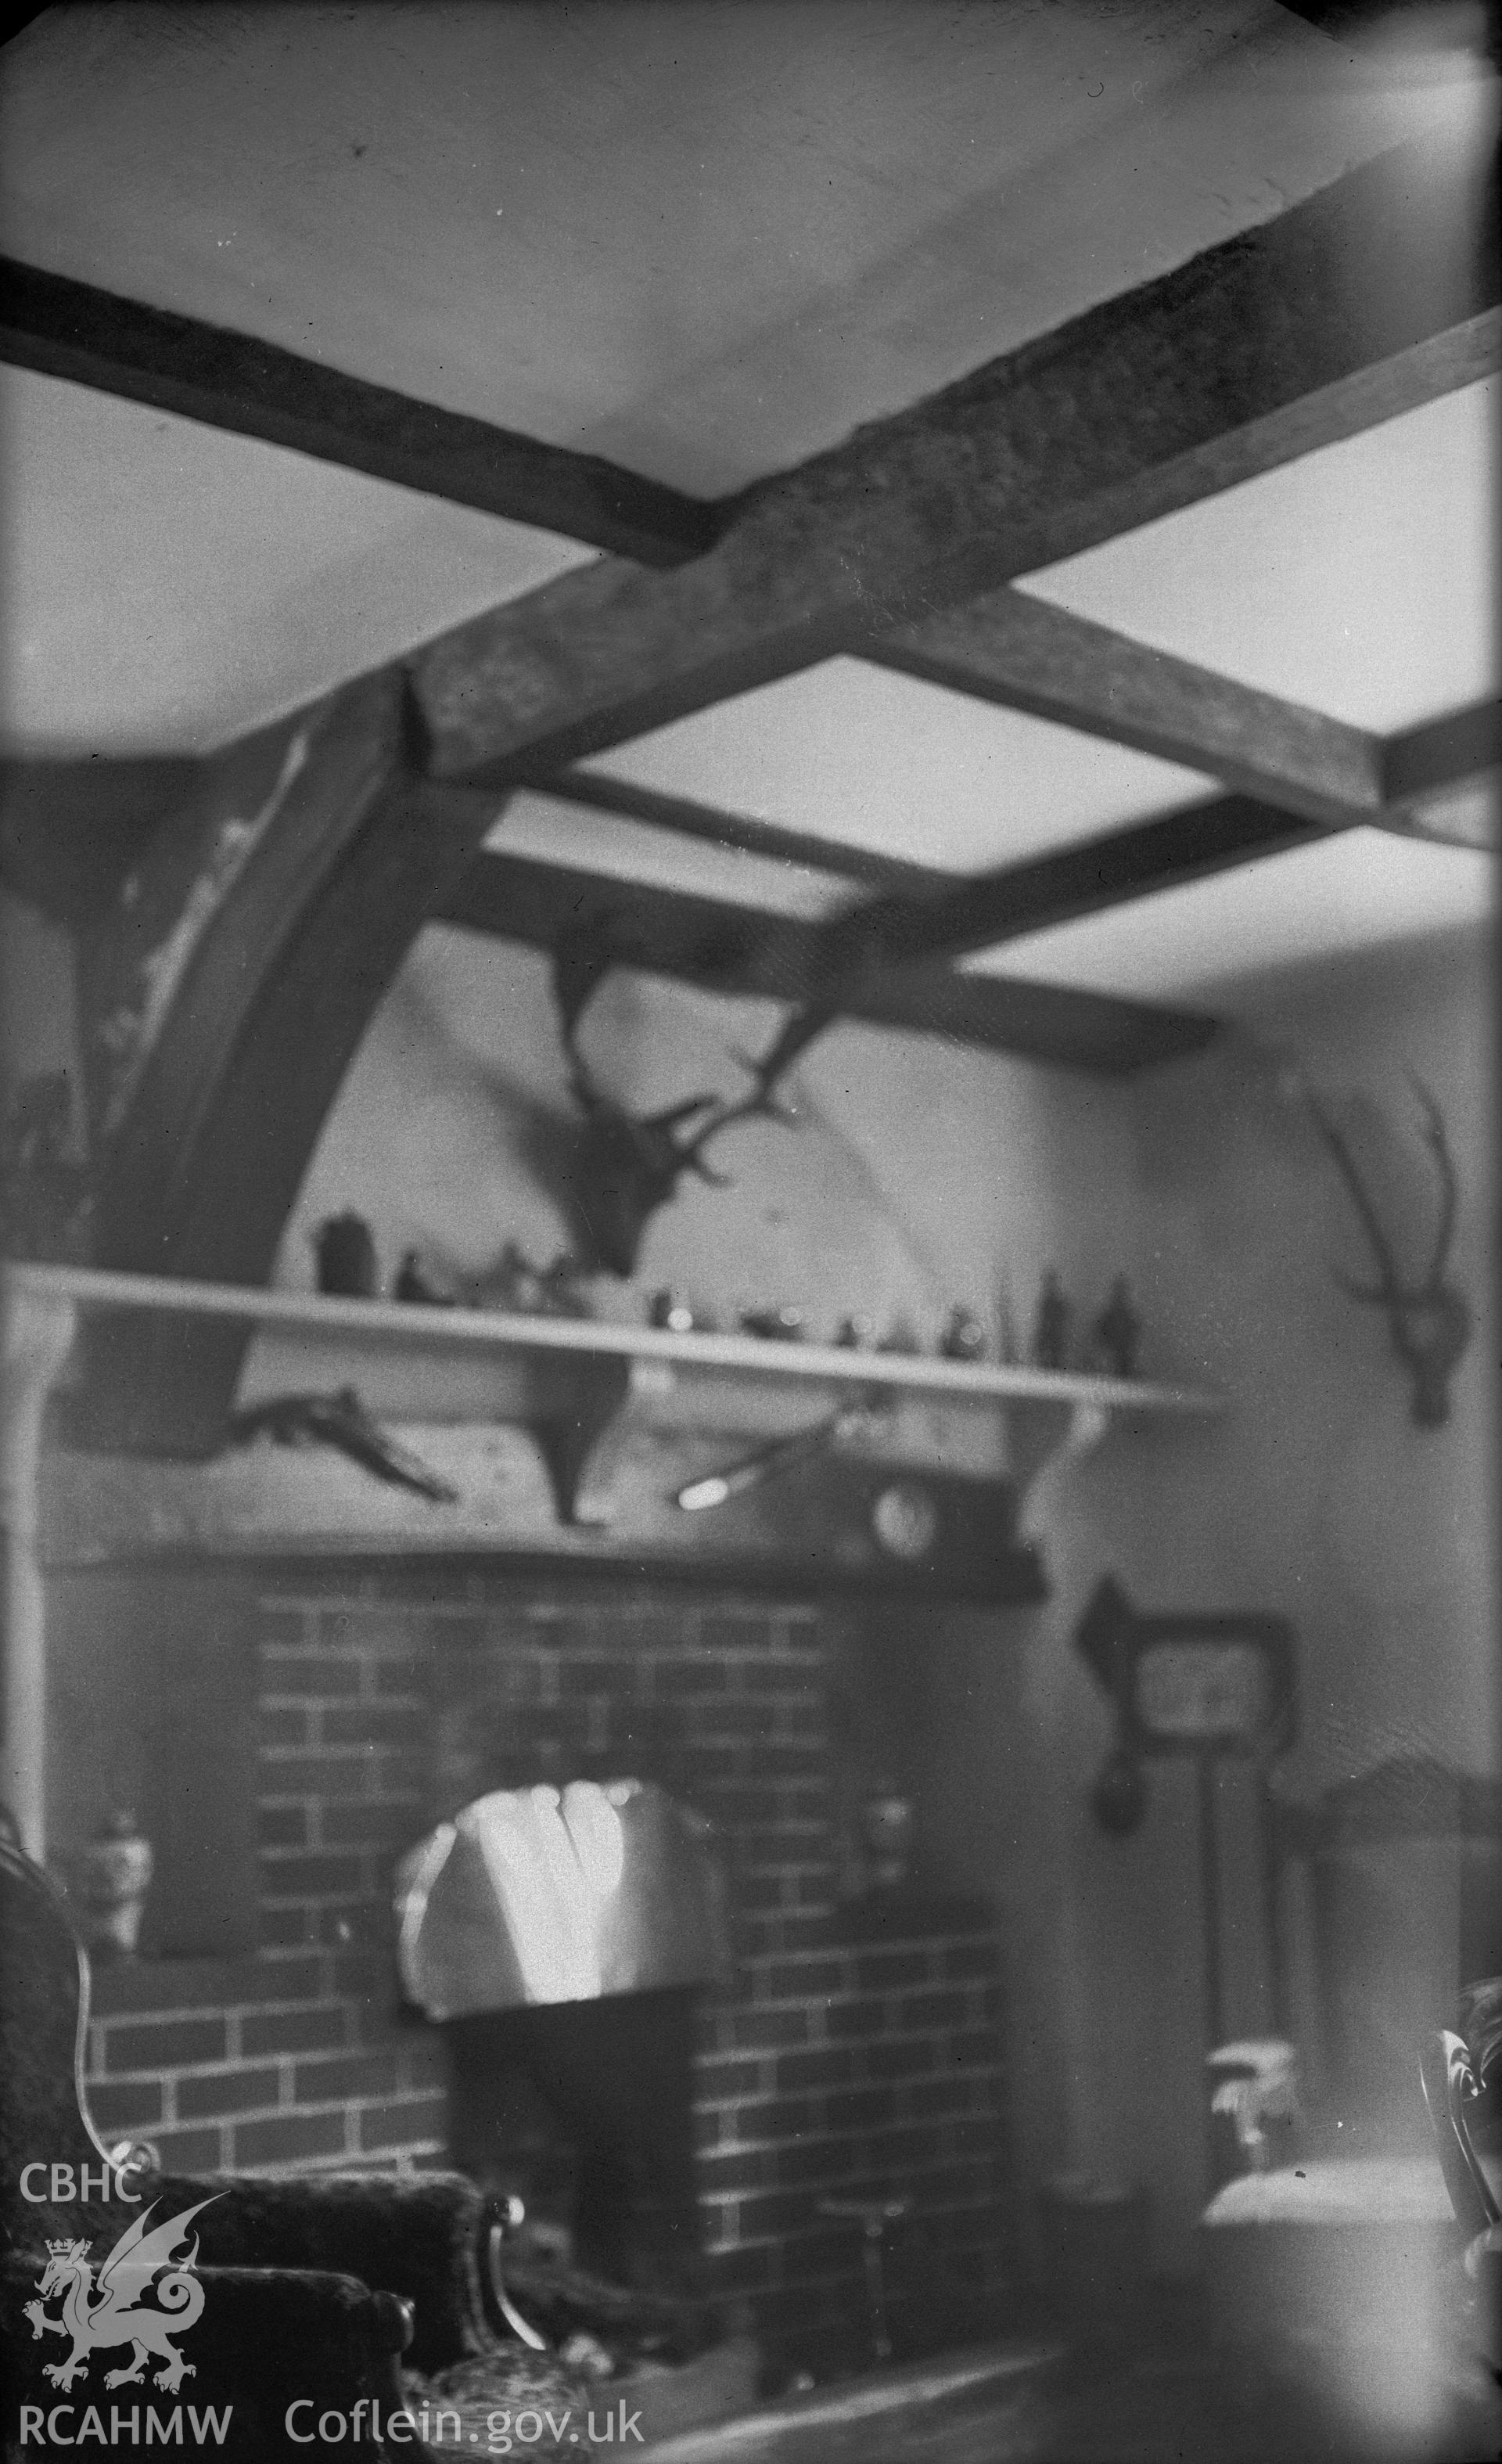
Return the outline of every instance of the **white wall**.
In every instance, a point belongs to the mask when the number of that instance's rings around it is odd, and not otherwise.
[[[1457,936],[1339,967],[1311,968],[1265,989],[1256,1040],[1143,1093],[1139,1152],[1151,1288],[1184,1293],[1186,1340],[1238,1396],[1230,1462],[1238,1508],[1230,1517],[1202,1492],[1185,1494],[1174,1527],[1186,1565],[1244,1597],[1255,1587],[1298,1619],[1303,1634],[1304,1733],[1289,1772],[1301,1786],[1320,1787],[1387,1753],[1428,1750],[1473,1771],[1497,1769],[1494,1523],[1497,1361],[1492,949],[1478,936]],[[1353,1208],[1295,1091],[1280,1084],[1276,1064],[1295,1054],[1327,1094],[1367,1098],[1370,1163],[1404,1255],[1416,1271],[1427,1259],[1439,1192],[1406,1070],[1415,1070],[1440,1102],[1460,1180],[1460,1210],[1448,1273],[1476,1313],[1475,1338],[1454,1379],[1449,1424],[1426,1432],[1410,1421],[1407,1382],[1389,1347],[1381,1311],[1353,1304],[1334,1287],[1332,1263],[1370,1277]]]
[[[822,1332],[845,1310],[910,1314],[928,1340],[954,1299],[990,1309],[1005,1287],[1023,1334],[1044,1264],[1092,1305],[1119,1266],[1132,1274],[1148,1324],[1148,1369],[1213,1381],[1231,1397],[1227,1419],[1116,1434],[1091,1462],[1051,1468],[1033,1496],[1055,1592],[1038,1612],[935,1617],[924,1636],[926,1681],[907,1740],[930,1867],[997,1896],[1012,1943],[1016,2116],[1031,2174],[1075,2165],[1154,2188],[1162,2264],[1187,2264],[1203,2183],[1200,1968],[1192,1805],[1183,1772],[1155,1767],[1147,1823],[1124,1843],[1094,1829],[1085,1797],[1110,1735],[1109,1711],[1072,1648],[1072,1628],[1099,1573],[1113,1568],[1143,1605],[1278,1607],[1299,1631],[1303,1725],[1285,1777],[1305,1793],[1399,1750],[1429,1749],[1473,1770],[1497,1769],[1493,1095],[1491,947],[1477,937],[1304,972],[1260,987],[1254,1025],[1196,1061],[1124,1087],[872,1029],[834,1029],[796,1073],[797,1133],[759,1125],[731,1133],[716,1155],[733,1187],[689,1186],[650,1230],[634,1287],[601,1287],[604,1305],[629,1314],[656,1284],[678,1282],[725,1313],[755,1298],[796,1302]],[[542,1259],[563,1243],[563,1219],[545,1190],[548,1154],[571,1112],[541,958],[500,941],[429,930],[375,1021],[325,1127],[282,1247],[280,1281],[311,1281],[311,1229],[347,1204],[370,1217],[388,1274],[406,1245],[476,1272],[512,1237]],[[1334,1288],[1330,1261],[1364,1267],[1346,1196],[1278,1069],[1294,1052],[1335,1098],[1363,1092],[1391,1124],[1383,1193],[1419,1246],[1433,1193],[1403,1067],[1416,1067],[1442,1101],[1462,1182],[1453,1272],[1479,1320],[1445,1430],[1417,1432],[1381,1321]],[[760,1045],[775,1014],[623,976],[604,988],[583,1030],[602,1081],[640,1106],[738,1079],[729,1052]],[[1232,1870],[1232,2024],[1264,2019],[1245,1867]],[[33,986],[23,1006],[32,1024],[54,1004]],[[55,979],[55,951],[36,947],[25,958]]]
[[[1002,1903],[1012,1954],[1016,2113],[1034,2177],[1071,2164],[1133,2175],[1159,2171],[1187,2131],[1194,2177],[1200,2128],[1193,1863],[1184,1856],[1174,1787],[1159,1787],[1148,1830],[1125,1846],[1100,1838],[1083,1810],[1109,1724],[1069,1640],[1076,1616],[1101,1572],[1116,1566],[1143,1598],[1263,1596],[1265,1584],[1211,1558],[1190,1578],[1157,1527],[1196,1485],[1227,1521],[1227,1470],[1244,1441],[1201,1423],[1112,1437],[1097,1463],[1047,1471],[1027,1520],[1041,1536],[1056,1595],[1044,1611],[927,1620],[920,1688],[894,1683],[891,1636],[870,1639],[869,1683],[894,1697],[883,1720],[871,1703],[866,1725],[921,1799],[926,1860],[936,1878],[984,1888]],[[1205,1336],[1204,1310],[1142,1237],[1141,1090],[907,1036],[842,1026],[813,1047],[795,1081],[797,1132],[752,1126],[729,1134],[714,1156],[734,1181],[721,1192],[692,1182],[651,1226],[633,1287],[601,1280],[597,1298],[609,1313],[638,1313],[655,1284],[677,1283],[724,1314],[755,1298],[795,1302],[822,1333],[848,1309],[882,1324],[900,1310],[931,1341],[950,1301],[989,1308],[1004,1287],[1024,1341],[1042,1266],[1054,1263],[1085,1309],[1097,1307],[1112,1273],[1124,1266],[1146,1297],[1148,1369],[1239,1377]],[[387,1275],[406,1245],[451,1271],[479,1272],[510,1236],[545,1260],[567,1233],[545,1184],[570,1104],[542,959],[511,945],[437,929],[427,932],[363,1043],[319,1141],[281,1252],[281,1278],[308,1282],[316,1222],[347,1205],[369,1218]],[[737,1079],[730,1052],[763,1044],[775,1013],[717,1002],[650,979],[612,979],[586,1018],[583,1039],[602,1080],[641,1108]],[[1191,1146],[1218,1091],[1189,1076],[1176,1093]],[[1120,1973],[1124,1947],[1149,1944],[1154,1969]],[[1167,2043],[1172,2093],[1153,2088]],[[1146,1211],[1155,1227],[1165,1199],[1149,1187]],[[1139,2145],[1146,2110],[1156,2145]]]
[[[1015,2115],[1033,2177],[1069,2167],[1153,2187],[1159,2264],[1187,2266],[1203,2187],[1202,1967],[1194,1811],[1188,1772],[1156,1765],[1145,1825],[1125,1842],[1102,1836],[1086,1808],[1111,1719],[1070,1638],[1091,1589],[1108,1568],[1144,1606],[1277,1608],[1299,1637],[1302,1727],[1280,1779],[1306,1793],[1397,1751],[1428,1749],[1470,1769],[1494,1768],[1493,1363],[1491,950],[1481,939],[1453,939],[1267,981],[1242,1009],[1252,1022],[1199,1059],[1123,1087],[875,1030],[840,1027],[813,1049],[796,1075],[797,1133],[758,1126],[731,1133],[717,1155],[733,1187],[689,1186],[649,1231],[635,1287],[600,1286],[601,1306],[629,1314],[657,1283],[677,1282],[724,1312],[755,1298],[796,1302],[822,1331],[844,1310],[910,1314],[930,1340],[950,1300],[989,1307],[1005,1285],[1023,1332],[1045,1263],[1093,1304],[1118,1265],[1132,1273],[1149,1328],[1147,1366],[1224,1388],[1227,1419],[1114,1434],[1097,1458],[1047,1470],[1032,1499],[1055,1590],[1038,1612],[935,1617],[924,1639],[927,1679],[906,1746],[931,1869],[996,1895],[1012,1947]],[[323,1133],[283,1249],[282,1276],[306,1282],[316,1221],[347,1204],[369,1216],[388,1272],[406,1244],[473,1272],[512,1235],[541,1259],[563,1242],[563,1220],[543,1190],[549,1138],[571,1112],[541,959],[509,945],[431,930],[375,1023]],[[1452,1271],[1478,1314],[1448,1428],[1419,1432],[1380,1317],[1337,1291],[1330,1262],[1365,1269],[1348,1200],[1286,1074],[1294,1054],[1336,1101],[1364,1094],[1390,1126],[1381,1186],[1406,1237],[1422,1246],[1435,1190],[1403,1068],[1417,1067],[1443,1104],[1463,1190]],[[760,1044],[774,1015],[622,977],[599,997],[583,1034],[602,1080],[642,1107],[737,1080],[729,1051]],[[1269,2020],[1245,1793],[1226,1788],[1228,2022],[1234,2033]]]
[[[1111,1565],[1143,1606],[1270,1608],[1291,1616],[1298,1632],[1302,1727],[1278,1784],[1308,1794],[1393,1754],[1429,1751],[1475,1772],[1499,1767],[1494,1521],[1496,1369],[1491,949],[1478,936],[1306,972],[1260,986],[1252,1024],[1202,1058],[1140,1082],[1132,1170],[1144,1306],[1186,1367],[1226,1390],[1233,1408],[1215,1431],[1138,1441],[1056,1477],[1049,1531],[1056,1592],[1015,1656],[972,1630],[949,1652],[950,1691],[936,1698],[928,1743],[931,1810],[960,1868],[1012,1906],[1025,1986],[1017,2095],[1034,2157],[1153,2186],[1160,2264],[1187,2266],[1203,2187],[1200,1933],[1194,1808],[1187,1771],[1157,1764],[1143,1830],[1122,1843],[1094,1830],[1083,1796],[1109,1738],[1110,1718],[1067,1639],[1099,1571]],[[1477,1312],[1476,1337],[1455,1378],[1449,1425],[1426,1433],[1408,1421],[1408,1390],[1377,1311],[1357,1308],[1334,1287],[1331,1262],[1368,1273],[1348,1199],[1282,1070],[1293,1054],[1335,1099],[1363,1093],[1390,1123],[1382,1193],[1416,1257],[1424,1254],[1436,1194],[1404,1067],[1417,1068],[1442,1104],[1462,1186],[1451,1274]],[[1268,2024],[1245,1796],[1226,1797],[1230,2032]]]
[[[709,1153],[731,1185],[716,1191],[690,1177],[650,1227],[631,1287],[602,1277],[596,1295],[602,1314],[637,1316],[653,1287],[679,1285],[728,1322],[739,1307],[771,1300],[805,1309],[811,1333],[827,1334],[847,1310],[883,1326],[902,1312],[931,1344],[950,1304],[963,1301],[990,1315],[1004,1283],[1024,1340],[1042,1267],[1051,1263],[1094,1309],[1118,1265],[1130,1265],[1131,1102],[1121,1085],[1031,1067],[929,1038],[839,1025],[810,1049],[786,1089],[798,1127],[751,1123],[732,1129]],[[578,1113],[569,1094],[544,959],[526,949],[454,930],[429,928],[371,1026],[326,1124],[279,1253],[278,1281],[312,1281],[312,1235],[323,1216],[351,1205],[371,1221],[385,1273],[414,1245],[441,1271],[480,1273],[511,1237],[541,1263],[567,1243],[567,1222],[547,1183]],[[726,1002],[653,978],[610,977],[585,1015],[580,1039],[602,1088],[643,1111],[705,1089],[738,1093],[747,1084],[733,1054],[764,1049],[780,1018],[774,1005]]]

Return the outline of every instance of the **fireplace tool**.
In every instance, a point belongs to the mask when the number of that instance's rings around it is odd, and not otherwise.
[[[767,1479],[838,1444],[891,1410],[879,1389],[799,1430],[763,1445],[726,1470],[697,1478],[676,1492],[676,1505],[685,1511],[695,1512],[715,1507],[761,1485]]]
[[[830,2196],[819,2199],[819,2212],[831,2218],[858,2223],[861,2229],[861,2252],[872,2355],[880,2364],[892,2360],[893,2347],[887,2322],[884,2271],[886,2228],[910,2212],[913,2202],[910,2196],[885,2197]]]

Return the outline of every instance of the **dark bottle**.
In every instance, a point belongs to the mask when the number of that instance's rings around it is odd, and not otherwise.
[[[1106,1305],[1098,1317],[1094,1329],[1096,1353],[1101,1368],[1109,1375],[1124,1380],[1136,1375],[1142,1331],[1141,1320],[1133,1308],[1125,1276],[1118,1275],[1112,1283]]]
[[[325,1294],[359,1297],[374,1297],[379,1286],[379,1267],[374,1241],[368,1223],[354,1211],[328,1218],[319,1225],[314,1240],[318,1289]]]
[[[1054,1268],[1047,1268],[1044,1273],[1034,1317],[1032,1349],[1033,1365],[1045,1370],[1064,1370],[1068,1364],[1068,1346],[1071,1308]]]

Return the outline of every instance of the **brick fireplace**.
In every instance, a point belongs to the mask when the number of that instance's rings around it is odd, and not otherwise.
[[[691,2095],[697,2201],[710,2291],[751,2304],[768,2340],[794,2353],[859,2340],[863,2318],[857,2233],[819,2212],[821,2197],[881,2191],[913,2203],[890,2237],[893,2316],[925,2343],[994,2322],[1011,2271],[1012,2242],[996,1945],[986,1910],[925,1900],[876,1925],[840,1901],[844,1780],[830,1733],[837,1674],[861,1653],[860,1607],[533,1577],[501,1569],[384,1565],[379,1573],[326,1563],[237,1573],[255,1679],[258,1951],[229,1960],[161,1958],[98,1974],[89,2084],[99,2127],[151,2138],[171,2166],[243,2169],[443,2160],[446,2145],[446,2057],[440,2031],[398,2005],[392,1954],[391,1879],[394,1859],[435,1821],[490,1787],[625,1773],[655,1781],[713,1822],[729,1888],[734,1975],[701,2004]]]

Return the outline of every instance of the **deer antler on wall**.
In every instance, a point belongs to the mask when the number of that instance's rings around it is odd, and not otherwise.
[[[578,1025],[588,1002],[616,960],[606,935],[593,925],[560,940],[554,954],[553,988],[570,1069],[570,1088],[585,1117],[584,1136],[572,1167],[572,1203],[587,1248],[577,1263],[585,1268],[600,1267],[623,1277],[633,1273],[642,1234],[652,1214],[674,1196],[680,1177],[689,1171],[713,1185],[725,1186],[726,1177],[711,1170],[704,1154],[708,1143],[735,1121],[754,1117],[790,1119],[774,1098],[776,1083],[832,1019],[830,1010],[810,1005],[794,1010],[761,1061],[742,1060],[753,1078],[751,1091],[737,1101],[724,1101],[709,1091],[690,1095],[653,1114],[635,1115],[600,1089],[578,1045]]]
[[[1472,1328],[1471,1308],[1445,1276],[1458,1210],[1458,1181],[1440,1106],[1412,1069],[1407,1072],[1424,1115],[1424,1136],[1435,1162],[1440,1191],[1439,1212],[1428,1267],[1419,1283],[1404,1282],[1373,1199],[1342,1133],[1306,1083],[1302,1089],[1314,1121],[1352,1198],[1377,1268],[1376,1282],[1364,1283],[1336,1270],[1337,1281],[1354,1300],[1383,1309],[1393,1348],[1412,1380],[1412,1420],[1422,1428],[1439,1427],[1448,1419],[1450,1378],[1469,1343]]]

